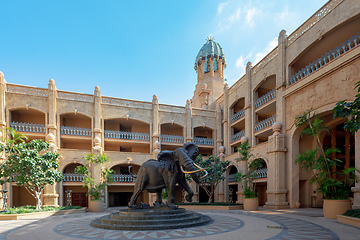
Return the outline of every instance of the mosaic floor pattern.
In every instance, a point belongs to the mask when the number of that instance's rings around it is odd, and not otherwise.
[[[244,222],[235,218],[218,215],[211,215],[213,222],[208,225],[184,229],[149,231],[129,231],[109,230],[94,228],[89,225],[91,219],[83,219],[75,221],[66,222],[55,227],[53,231],[66,236],[89,239],[170,239],[195,237],[222,233],[234,230],[240,228],[244,225]]]

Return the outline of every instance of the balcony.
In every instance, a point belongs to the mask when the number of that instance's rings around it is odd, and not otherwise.
[[[84,177],[84,174],[67,173],[66,173],[63,174],[64,178],[63,181],[66,182],[82,182]]]
[[[273,90],[269,91],[269,92],[262,96],[257,100],[256,100],[254,104],[255,108],[256,109],[270,101],[276,97],[276,92],[274,88]]]
[[[20,122],[10,122],[10,127],[19,132],[23,132],[38,133],[45,133],[45,125],[41,124],[26,123]]]
[[[330,51],[306,66],[302,69],[290,77],[289,81],[290,85],[294,84],[295,83],[322,67],[338,57],[343,54],[360,44],[360,33],[357,33],[357,34],[338,46],[334,49]]]
[[[254,128],[254,132],[258,132],[258,131],[262,130],[271,126],[275,123],[276,119],[276,115],[272,116],[256,124]]]
[[[255,170],[254,175],[253,173],[253,178],[256,179],[267,178],[267,168],[262,168],[264,169],[259,169]]]
[[[243,131],[238,132],[232,136],[231,137],[231,142],[235,142],[241,139],[241,138],[245,136],[245,130],[241,130]]]
[[[119,183],[132,183],[136,182],[136,174],[134,174],[135,177],[131,176],[133,175],[127,174],[112,174],[111,179],[112,177],[112,182]]]
[[[194,137],[193,142],[194,140],[194,143],[198,145],[202,145],[213,146],[214,144],[214,139],[210,138],[200,137]]]
[[[91,137],[91,129],[86,128],[72,127],[65,126],[61,126],[60,129],[60,134],[63,135],[81,136],[87,137]]]
[[[231,118],[231,123],[235,122],[236,121],[245,116],[245,109],[243,109],[234,114]]]
[[[162,134],[160,136],[160,141],[166,143],[164,142],[169,143],[180,143],[180,144],[184,142],[183,137],[183,136],[170,135]]]
[[[128,140],[134,140],[145,141],[149,141],[150,139],[150,135],[147,133],[143,133],[129,132],[121,131],[105,130],[104,133],[105,138],[121,139]]]

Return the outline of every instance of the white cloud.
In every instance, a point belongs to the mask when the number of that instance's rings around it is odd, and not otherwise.
[[[217,10],[217,15],[220,15],[222,13],[223,9],[228,3],[226,2],[221,2],[223,3],[219,3]]]
[[[239,8],[237,8],[235,12],[231,15],[230,16],[228,19],[229,23],[231,24],[239,20],[240,20],[241,14],[241,9]]]
[[[251,9],[247,9],[245,13],[246,13],[245,19],[246,19],[247,24],[251,27],[253,27],[255,25],[255,21],[254,20],[256,17],[261,11],[259,9],[255,8],[249,8]]]
[[[255,59],[253,65],[253,66],[261,60],[271,51],[278,45],[278,41],[276,36],[272,41],[271,40],[267,46],[264,51],[260,52],[259,52],[255,55]]]
[[[252,52],[251,52],[246,56],[245,57],[242,55],[238,58],[237,59],[235,65],[237,69],[241,75],[245,73],[245,70],[247,62],[249,61],[252,55]]]

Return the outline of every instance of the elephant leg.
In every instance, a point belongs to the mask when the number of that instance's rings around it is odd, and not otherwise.
[[[137,199],[140,194],[145,188],[145,183],[144,179],[141,180],[136,182],[135,186],[134,187],[134,192],[130,199],[129,204],[128,202],[128,207],[130,208],[134,208],[136,207],[136,203]]]
[[[178,182],[179,186],[182,188],[187,192],[186,199],[188,202],[192,202],[192,198],[194,194],[193,190],[190,187],[186,180],[187,179],[182,179],[182,180]]]
[[[156,201],[160,204],[162,204],[162,188],[161,190],[156,192],[157,196],[156,194]]]
[[[176,178],[172,178],[174,179],[170,179],[169,183],[167,187],[168,193],[168,204],[169,208],[176,208],[178,207],[174,204],[175,200],[175,196],[176,182]]]

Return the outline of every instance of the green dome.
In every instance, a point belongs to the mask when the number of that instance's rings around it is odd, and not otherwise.
[[[225,55],[222,48],[219,43],[215,42],[212,37],[210,37],[206,40],[208,41],[203,45],[198,54],[195,61],[195,67],[201,65],[202,61],[205,61],[210,58],[215,58],[217,62],[219,58],[220,59],[221,59],[224,66],[226,66]],[[214,67],[217,68],[217,67],[218,66]]]

